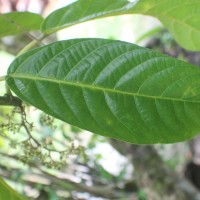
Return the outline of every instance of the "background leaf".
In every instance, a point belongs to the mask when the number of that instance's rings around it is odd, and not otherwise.
[[[4,37],[4,36],[20,34],[25,33],[30,31],[39,30],[40,28],[41,22],[42,24],[43,18],[39,15],[34,13],[26,12],[12,12],[10,13],[1,14],[0,17],[0,37]]]
[[[57,31],[63,28],[71,26],[88,20],[111,16],[126,14],[143,14],[152,16],[158,18],[171,33],[178,43],[185,48],[191,50],[196,51],[200,50],[200,13],[198,8],[200,7],[200,0],[192,0],[194,1],[187,0],[183,1],[177,0],[167,0],[163,1],[153,0],[142,0],[130,2],[126,0],[87,0],[87,2],[84,0],[79,0],[79,1],[55,11],[47,17],[42,25],[42,31],[47,34],[53,32]]]
[[[44,47],[35,49],[17,58],[11,65],[8,70],[7,83],[10,87],[20,98],[51,115],[71,124],[98,134],[133,143],[143,144],[144,143],[168,143],[186,140],[192,137],[198,133],[200,129],[200,86],[200,69],[187,63],[175,59],[151,50],[144,48],[125,42],[101,39],[76,39],[73,40],[57,42]]]
[[[86,0],[80,0],[67,6],[59,9],[50,14],[44,21],[41,28],[43,32],[48,33],[54,32],[63,28],[65,28],[88,20],[100,18],[110,16],[118,15],[120,11],[122,11],[126,10],[126,7],[129,2],[125,0],[107,0],[103,1],[99,0],[88,0],[86,4]]]
[[[24,198],[10,187],[6,182],[1,179],[0,180],[0,199],[3,200],[25,200],[25,198]]]
[[[148,1],[146,0],[142,0],[144,1],[140,1],[141,10],[143,10],[142,6],[143,8],[142,2],[144,2],[144,7],[149,8],[144,11],[144,14],[150,15],[155,17],[159,19],[163,24],[170,32],[178,43],[183,47],[186,49],[195,51],[199,51],[200,49],[200,39],[199,41],[200,33],[200,14],[199,10],[200,4],[200,0],[192,0],[194,1],[187,0],[183,1],[175,0],[160,1],[152,0]],[[152,5],[148,7],[147,4],[152,4]]]

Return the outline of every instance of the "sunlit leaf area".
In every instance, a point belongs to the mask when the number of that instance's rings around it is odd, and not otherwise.
[[[97,0],[56,0],[24,0],[6,1],[0,0],[0,160],[0,200],[136,200],[199,200],[200,192],[200,138],[197,134],[200,130],[199,93],[199,72],[200,58],[199,49],[199,19],[192,17],[198,15],[199,0],[187,1],[179,15],[181,1],[166,0],[164,5],[155,0],[147,1],[107,0],[103,1]],[[184,16],[191,11],[195,13],[191,16]],[[192,37],[192,43],[184,39]],[[164,8],[169,9],[165,13]]]

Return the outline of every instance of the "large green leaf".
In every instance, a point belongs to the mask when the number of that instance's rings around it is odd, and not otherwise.
[[[15,191],[7,184],[1,179],[0,180],[0,200],[25,200],[22,196]]]
[[[43,18],[39,15],[34,13],[26,12],[12,12],[10,13],[1,14],[0,17],[0,37],[2,37],[10,35],[14,35],[24,33],[35,30],[39,30],[40,28],[41,22],[42,24]]]
[[[55,11],[46,18],[42,26],[42,31],[45,33],[49,33],[54,32],[60,29],[74,25],[88,20],[111,16],[126,14],[143,14],[152,16],[158,18],[173,35],[177,42],[185,48],[191,50],[200,50],[200,14],[199,10],[200,4],[200,0],[187,0],[183,1],[179,0],[136,0],[132,2],[125,0],[83,0],[79,0],[79,1]]]
[[[187,63],[175,59],[151,50],[144,48],[125,42],[101,39],[76,39],[72,40],[64,41],[54,43],[47,46],[35,49],[20,56],[10,65],[6,79],[9,86],[21,99],[29,103],[51,115],[64,121],[81,128],[102,135],[133,143],[168,143],[182,141],[190,138],[197,134],[200,130],[200,69]]]

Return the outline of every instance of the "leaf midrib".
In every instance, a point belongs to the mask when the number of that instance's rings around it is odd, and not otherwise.
[[[30,76],[30,74],[10,74],[6,77],[9,78],[9,77],[21,79],[26,79],[34,81],[38,81],[53,82],[59,84],[63,84],[77,87],[90,89],[93,90],[99,90],[103,92],[117,93],[117,94],[133,96],[134,97],[140,97],[156,99],[162,100],[175,101],[179,101],[185,103],[185,102],[192,103],[200,103],[200,101],[195,101],[180,99],[173,98],[160,96],[155,96],[138,93],[136,93],[128,92],[112,88],[107,88],[96,85],[90,85],[85,83],[79,82],[75,82],[64,80],[58,80],[54,78],[48,78],[36,76]]]

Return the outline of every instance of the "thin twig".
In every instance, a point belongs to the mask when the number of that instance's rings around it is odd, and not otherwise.
[[[31,139],[35,142],[38,147],[41,147],[41,145],[32,135],[28,127],[27,128],[27,124],[31,126],[32,128],[32,124],[29,123],[26,118],[26,113],[23,105],[20,106],[20,107],[22,119],[22,125],[26,131],[30,139]]]
[[[24,107],[22,106],[20,106],[20,108],[22,116],[22,125],[26,131],[29,137],[29,139],[32,139],[35,143],[38,146],[36,147],[40,147],[47,150],[49,153],[54,152],[60,153],[67,152],[66,150],[62,150],[60,151],[53,149],[49,148],[46,146],[45,146],[38,142],[38,140],[34,138],[28,126],[30,126],[32,129],[33,125],[27,121],[26,113]],[[69,151],[68,153],[70,153]]]

